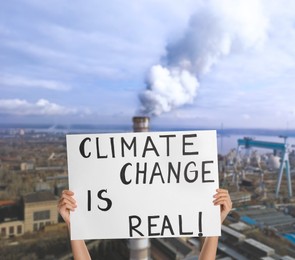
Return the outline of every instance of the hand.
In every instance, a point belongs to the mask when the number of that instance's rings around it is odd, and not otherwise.
[[[216,189],[217,192],[213,197],[216,199],[213,201],[214,205],[220,205],[221,220],[221,224],[222,223],[232,208],[232,202],[230,198],[230,196],[227,190],[223,189]]]
[[[58,203],[58,210],[60,214],[68,226],[70,225],[70,211],[74,211],[77,206],[76,203],[75,199],[72,197],[74,194],[73,192],[68,190],[64,190]]]

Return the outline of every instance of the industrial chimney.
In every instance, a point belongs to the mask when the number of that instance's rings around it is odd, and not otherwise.
[[[136,132],[148,132],[149,130],[149,119],[150,121],[149,117],[141,116],[136,116],[138,117],[133,117],[133,131]]]
[[[149,243],[149,239],[145,238],[137,238],[135,239],[130,239],[129,242],[130,256],[130,260],[149,260],[149,249],[150,245]],[[149,130],[149,117],[146,117],[143,116],[139,117],[133,117],[133,131],[136,132],[148,132]]]

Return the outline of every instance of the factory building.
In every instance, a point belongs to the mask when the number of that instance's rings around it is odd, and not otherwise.
[[[260,207],[256,208],[250,208],[243,210],[239,210],[240,219],[245,222],[251,225],[254,225],[260,228],[268,228],[278,233],[285,234],[290,233],[294,233],[295,231],[295,218],[291,216],[279,211],[274,208],[271,208]]]
[[[57,201],[55,196],[51,192],[45,191],[40,192],[36,192],[28,194],[23,197],[24,205],[24,209],[25,231],[30,232],[37,231],[43,228],[44,226],[57,223],[58,221]]]
[[[275,250],[272,248],[254,239],[250,238],[245,240],[243,244],[240,248],[244,253],[244,255],[247,255],[253,259],[260,259],[263,257],[269,257],[274,255],[275,254]]]
[[[222,236],[222,240],[226,240],[228,242],[232,244],[234,244],[242,242],[246,239],[246,236],[239,232],[235,231],[235,230],[228,227],[224,225],[222,225],[221,228]]]
[[[57,200],[55,196],[51,192],[45,191],[40,192],[36,192],[28,194],[21,198],[20,202],[10,201],[0,201],[0,238],[6,238],[20,236],[28,232],[34,232],[43,229],[45,226],[58,223]]]

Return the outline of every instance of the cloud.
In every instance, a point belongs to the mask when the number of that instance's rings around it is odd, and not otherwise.
[[[21,115],[27,116],[28,115],[69,115],[77,113],[77,109],[67,108],[62,106],[54,103],[52,103],[45,99],[40,99],[35,103],[31,103],[26,100],[20,99],[0,99],[0,114]]]
[[[55,80],[41,79],[34,79],[22,76],[14,75],[0,75],[0,88],[7,87],[17,87],[36,88],[40,88],[59,91],[67,91],[71,89],[72,88],[64,83]]]

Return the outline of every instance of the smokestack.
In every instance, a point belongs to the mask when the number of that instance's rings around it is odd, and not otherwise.
[[[149,255],[149,248],[150,246],[149,239],[145,238],[139,238],[135,239],[130,239],[129,242],[130,256],[129,260],[147,260],[150,258]],[[136,132],[148,132],[149,130],[149,117],[141,116],[135,116],[137,117],[133,117],[133,131]]]
[[[130,239],[129,243],[130,255],[130,260],[148,260],[149,258],[149,239],[147,238],[136,238],[134,239]]]
[[[143,116],[135,116],[137,117],[133,117],[133,131],[136,132],[148,132],[149,130],[149,119],[150,121],[149,117]]]

